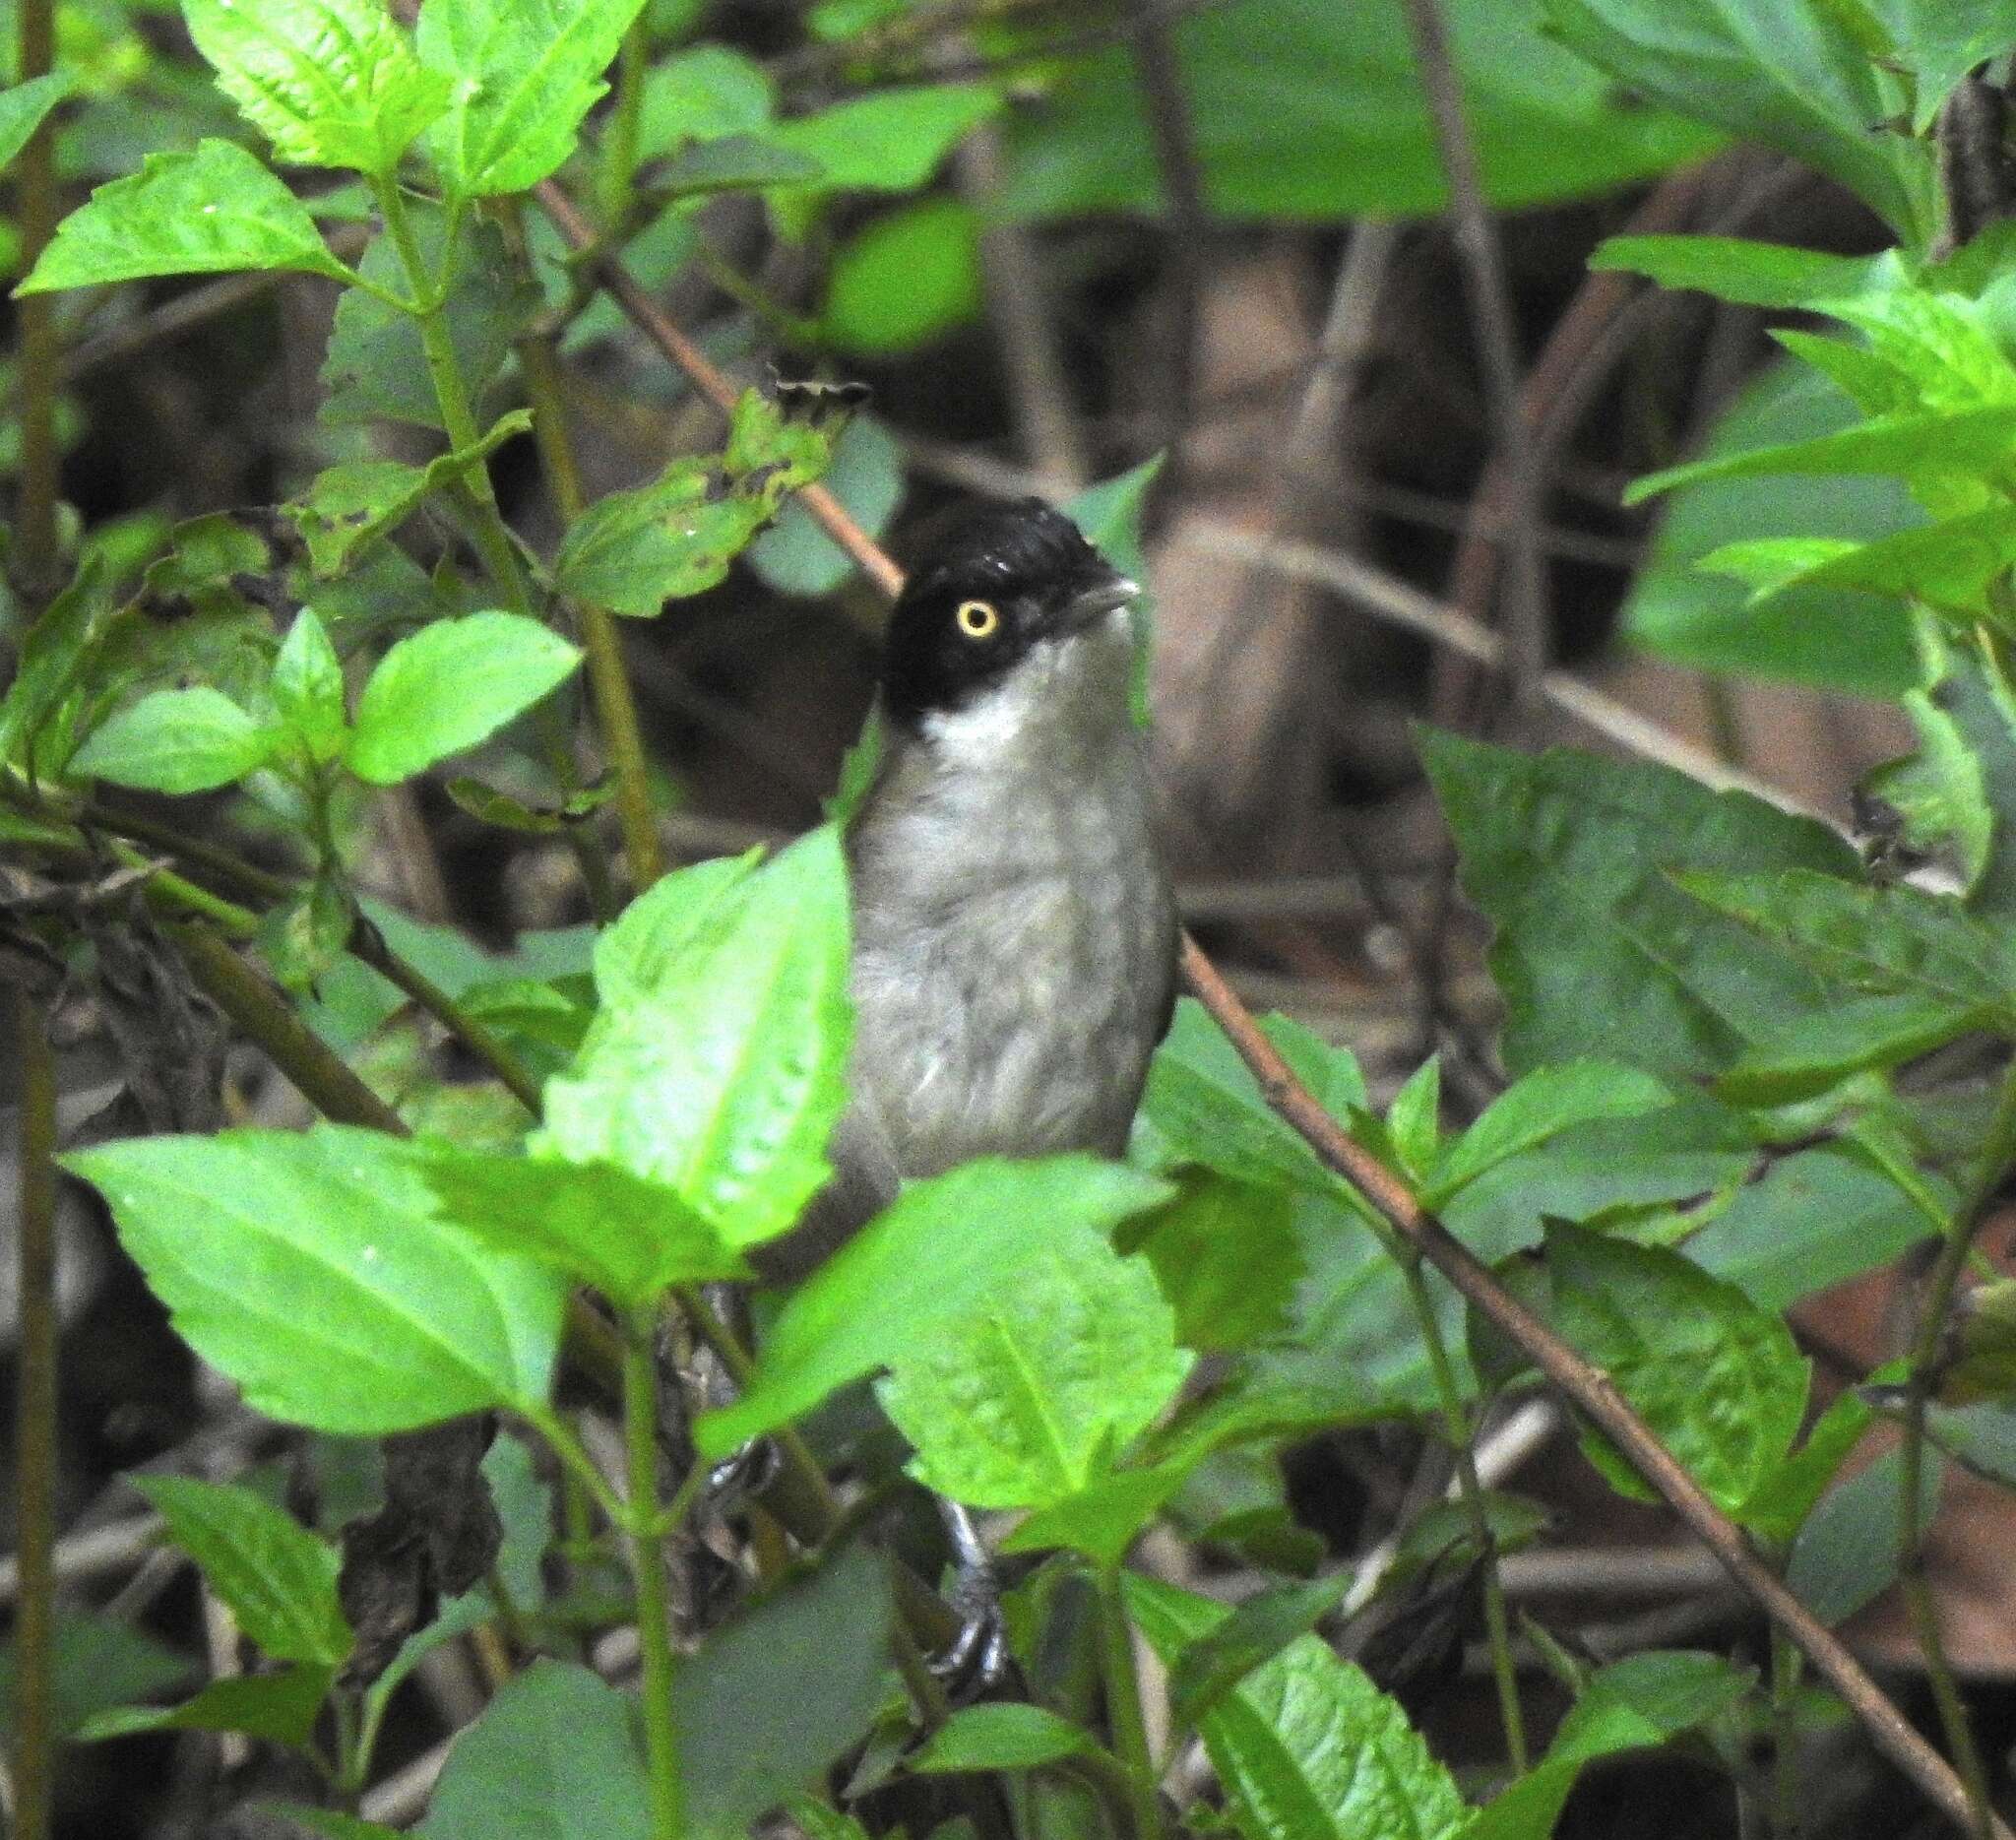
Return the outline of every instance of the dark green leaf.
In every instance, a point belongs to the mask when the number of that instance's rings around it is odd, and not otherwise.
[[[440,1204],[442,1217],[480,1238],[554,1268],[602,1292],[612,1301],[624,1307],[652,1301],[671,1286],[747,1276],[749,1270],[684,1203],[674,1190],[608,1164],[583,1164],[463,1152],[442,1146],[416,1151],[421,1174]]]
[[[53,747],[44,743],[44,735],[68,726],[58,720],[67,705],[74,705],[76,691],[94,651],[105,634],[111,610],[98,565],[89,562],[32,625],[21,642],[14,678],[0,701],[0,761],[28,769],[31,778],[54,777],[61,764],[60,732]]]
[[[1152,1468],[1110,1472],[1096,1479],[1082,1491],[1031,1513],[1000,1543],[1003,1553],[1037,1553],[1064,1547],[1102,1564],[1117,1563],[1143,1531],[1183,1485],[1204,1452],[1200,1451]]]
[[[1791,1448],[1803,1417],[1809,1382],[1808,1368],[1785,1323],[1676,1252],[1620,1241],[1556,1221],[1547,1227],[1546,1242],[1555,1325],[1583,1354],[1603,1367],[1624,1397],[1724,1510],[1740,1518],[1749,1500],[1765,1487]],[[1641,1491],[1632,1473],[1606,1451],[1603,1467],[1613,1482]],[[1594,1457],[1600,1446],[1584,1441]]]
[[[560,166],[575,147],[581,122],[607,88],[601,77],[643,0],[430,0],[420,15],[417,43],[422,61],[454,81],[453,105],[429,135],[428,144],[450,194],[488,196],[526,191]]]
[[[1902,1495],[1902,1452],[1893,1448],[1824,1494],[1803,1523],[1794,1543],[1786,1573],[1787,1583],[1815,1617],[1830,1626],[1840,1623],[1879,1597],[1897,1577],[1899,1512]],[[1921,1479],[1920,1525],[1928,1525],[1938,1506],[1943,1468],[1936,1459],[1927,1461]]]
[[[69,1736],[96,1712],[184,1684],[195,1670],[194,1664],[129,1624],[101,1615],[84,1615],[58,1610],[54,1635],[53,1722],[58,1735]],[[15,1711],[16,1654],[12,1637],[0,1646],[0,1726],[11,1732],[18,1730]]]
[[[251,154],[230,142],[205,139],[193,152],[149,154],[141,171],[98,187],[85,204],[65,218],[32,273],[14,291],[23,294],[158,276],[258,270],[299,270],[346,281],[348,271],[329,252],[311,216],[289,190]]]
[[[697,197],[717,192],[808,184],[820,179],[824,170],[815,160],[753,135],[734,135],[695,143],[681,150],[652,174],[652,191],[663,198]]]
[[[273,145],[277,159],[284,164],[345,167],[388,175],[418,133],[447,107],[449,80],[420,66],[404,32],[379,0],[262,0],[251,6],[236,0],[181,0],[185,22],[199,51],[216,67],[219,85]]]
[[[419,1832],[429,1840],[553,1840],[556,1835],[594,1835],[598,1840],[653,1840],[644,1764],[633,1719],[633,1702],[585,1667],[540,1657],[503,1687],[475,1723],[464,1729],[450,1750]]]
[[[981,1160],[914,1184],[807,1280],[788,1302],[764,1346],[752,1385],[738,1402],[699,1420],[696,1439],[709,1457],[723,1456],[747,1439],[798,1416],[838,1387],[924,1348],[943,1328],[996,1296],[1011,1294],[1026,1272],[1076,1226],[1103,1231],[1167,1199],[1168,1186],[1119,1166],[1071,1155],[1024,1162]]]
[[[335,1676],[334,1667],[302,1665],[279,1673],[219,1679],[189,1700],[172,1707],[125,1706],[94,1714],[76,1733],[80,1742],[98,1742],[159,1731],[186,1730],[242,1734],[290,1747],[300,1747],[309,1741]]]
[[[73,72],[65,71],[38,76],[0,92],[0,168],[12,163],[49,112],[73,91],[77,81]]]
[[[325,1125],[306,1134],[234,1130],[216,1137],[160,1137],[102,1146],[66,1159],[66,1165],[105,1194],[124,1242],[190,1346],[242,1386],[251,1405],[277,1418],[332,1431],[381,1435],[500,1404],[538,1406],[545,1401],[566,1287],[531,1262],[512,1258],[431,1219],[433,1200],[397,1141],[379,1133]]]
[[[1065,1719],[1037,1705],[1003,1703],[973,1706],[957,1710],[909,1760],[909,1767],[919,1774],[1026,1770],[1063,1762],[1087,1754],[1096,1746],[1086,1732]]]
[[[1765,1035],[1717,1081],[1717,1092],[1737,1103],[1775,1105],[1810,1096],[1869,1067],[1895,1067],[1986,1023],[1989,1010],[1961,1008],[1942,996],[1904,994],[1859,998],[1796,1019],[1781,1031]]]
[[[1720,236],[1690,235],[1625,235],[1608,238],[1591,255],[1589,267],[1601,271],[1623,271],[1646,276],[1668,289],[1697,289],[1734,303],[1763,307],[1796,308],[1851,297],[1872,287],[1897,285],[1903,273],[1895,252],[1869,257],[1846,257],[1803,248]]]
[[[266,763],[283,737],[280,730],[260,726],[228,697],[207,685],[156,691],[97,728],[71,761],[70,772],[79,777],[101,778],[118,785],[167,793],[189,793],[233,784]]]
[[[1162,1414],[1190,1368],[1194,1357],[1175,1346],[1173,1316],[1146,1260],[1120,1258],[1100,1231],[1055,1231],[1045,1247],[1017,1265],[1017,1280],[891,1358],[892,1371],[876,1390],[886,1413],[917,1451],[910,1473],[939,1494],[984,1508],[1039,1508],[1076,1495]]]
[[[1171,1717],[1180,1729],[1193,1730],[1233,1686],[1294,1640],[1308,1633],[1341,1603],[1353,1580],[1348,1570],[1308,1583],[1265,1590],[1239,1604],[1223,1623],[1182,1650],[1170,1680]]]
[[[645,76],[639,112],[638,143],[640,158],[649,159],[673,152],[688,143],[759,134],[770,122],[773,111],[773,85],[762,65],[724,45],[707,42],[656,61]]]
[[[443,758],[474,746],[556,687],[579,664],[581,652],[536,620],[499,610],[436,621],[394,645],[375,668],[360,695],[347,752],[348,764],[359,777],[377,784],[392,784],[418,773]]]
[[[399,1830],[338,1811],[290,1805],[274,1805],[273,1811],[290,1821],[304,1832],[322,1836],[327,1840],[399,1840]]]
[[[1487,1170],[1571,1128],[1596,1119],[1632,1117],[1670,1106],[1672,1096],[1661,1082],[1633,1068],[1610,1061],[1579,1060],[1535,1070],[1516,1081],[1441,1155],[1423,1191],[1423,1205],[1436,1210]]]
[[[1766,947],[1733,922],[1717,924],[1668,881],[1666,869],[1801,867],[1853,874],[1857,859],[1844,842],[1819,823],[1789,817],[1742,793],[1715,793],[1670,769],[1553,751],[1533,758],[1423,730],[1420,751],[1458,845],[1465,889],[1497,928],[1489,964],[1508,1006],[1504,1052],[1514,1072],[1585,1056],[1619,1057],[1656,1073],[1684,1076],[1720,1070],[1753,1041],[1828,1004],[1832,995],[1791,953]]]
[[[335,1667],[348,1656],[353,1640],[337,1596],[338,1552],[250,1489],[184,1478],[135,1477],[132,1485],[165,1517],[169,1537],[198,1562],[215,1593],[231,1611],[243,1632],[273,1659]]]
[[[1144,1234],[1128,1236],[1126,1249],[1144,1252],[1175,1313],[1177,1341],[1201,1352],[1223,1352],[1256,1342],[1283,1327],[1305,1264],[1294,1225],[1292,1196],[1284,1189],[1236,1182],[1208,1172],[1191,1171],[1181,1176],[1178,1200],[1148,1220]]]

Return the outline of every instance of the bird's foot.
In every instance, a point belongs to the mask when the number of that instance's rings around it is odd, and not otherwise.
[[[779,1474],[783,1461],[774,1440],[761,1436],[711,1468],[706,1487],[706,1503],[715,1515],[724,1518],[763,1493]]]
[[[961,1627],[949,1647],[929,1661],[930,1670],[956,1705],[970,1704],[1000,1684],[1007,1677],[1010,1663],[998,1574],[969,1512],[962,1505],[940,1496],[938,1505],[952,1551],[954,1569],[947,1599],[961,1618]]]

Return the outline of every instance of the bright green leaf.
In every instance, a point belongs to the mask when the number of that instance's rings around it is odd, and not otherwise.
[[[1030,1704],[996,1703],[957,1709],[907,1761],[912,1770],[924,1775],[1035,1769],[1088,1754],[1095,1746],[1089,1735],[1077,1725],[1041,1707]]]
[[[831,464],[821,482],[862,530],[880,539],[905,492],[903,450],[884,422],[869,412],[852,413],[834,444]],[[851,574],[855,565],[819,526],[795,494],[784,502],[772,527],[762,532],[744,553],[747,562],[768,586],[784,594],[810,597],[830,593]]]
[[[1090,1227],[1059,1233],[1019,1266],[1016,1280],[891,1360],[892,1372],[877,1388],[885,1412],[917,1451],[910,1473],[936,1492],[983,1509],[1050,1506],[1080,1491],[1166,1410],[1194,1359],[1175,1345],[1173,1317],[1146,1261],[1119,1257],[1102,1235]]]
[[[772,79],[760,64],[725,45],[707,42],[656,61],[645,76],[639,109],[638,152],[646,159],[672,153],[685,144],[760,134],[770,123],[774,106]]]
[[[374,669],[359,697],[347,762],[359,777],[377,784],[392,784],[421,772],[438,760],[474,746],[555,688],[579,664],[581,652],[536,620],[501,611],[484,611],[454,619],[437,620],[393,646]]]
[[[204,684],[156,692],[116,715],[94,732],[71,762],[71,773],[150,791],[186,793],[212,790],[238,781],[265,763],[281,738],[277,730],[262,727],[220,690]]]
[[[246,270],[297,270],[347,281],[349,273],[329,251],[310,214],[282,181],[242,147],[209,138],[192,152],[149,154],[141,171],[98,187],[87,202],[65,218],[30,277],[15,289],[16,295],[166,275],[234,272]]]
[[[1011,1294],[1025,1272],[1076,1227],[1106,1230],[1167,1198],[1168,1186],[1121,1167],[1078,1155],[1022,1162],[981,1160],[908,1186],[894,1203],[814,1272],[788,1301],[762,1349],[754,1380],[742,1399],[698,1421],[696,1440],[710,1458],[724,1455],[745,1440],[796,1417],[840,1386],[926,1348],[942,1329],[994,1297]]]
[[[1591,256],[1589,266],[1597,271],[1622,271],[1646,276],[1667,289],[1696,289],[1734,303],[1761,307],[1801,308],[1816,301],[1847,299],[1867,288],[1896,285],[1902,269],[1895,252],[1873,257],[1846,257],[1803,248],[1720,236],[1690,235],[1625,235],[1607,238]]]
[[[1661,1082],[1631,1067],[1604,1060],[1578,1060],[1537,1069],[1516,1081],[1439,1157],[1423,1194],[1423,1204],[1435,1210],[1487,1170],[1542,1143],[1563,1131],[1594,1119],[1634,1117],[1671,1104],[1671,1095]]]
[[[1385,1122],[1390,1141],[1404,1169],[1417,1177],[1423,1175],[1435,1159],[1440,1132],[1440,1057],[1432,1054],[1402,1086],[1391,1103]]]
[[[268,139],[282,164],[346,167],[372,174],[389,174],[417,134],[447,107],[449,84],[445,78],[421,67],[406,34],[380,0],[181,0],[184,19],[198,49],[217,69],[219,85]]]
[[[1309,1582],[1270,1588],[1242,1601],[1223,1623],[1182,1650],[1170,1681],[1171,1718],[1180,1729],[1193,1730],[1238,1682],[1335,1611],[1354,1582],[1349,1570]]]
[[[841,350],[880,356],[910,350],[976,317],[981,307],[980,225],[974,209],[959,199],[935,198],[914,202],[872,222],[838,248],[830,268],[821,325],[825,338]]]
[[[382,1435],[497,1405],[537,1406],[545,1399],[558,1339],[565,1285],[531,1262],[508,1256],[433,1220],[433,1201],[397,1140],[372,1131],[323,1125],[307,1133],[231,1131],[210,1138],[165,1136],[106,1145],[66,1158],[66,1165],[105,1194],[124,1244],[195,1352],[237,1382],[253,1407],[279,1419],[336,1432]]]
[[[11,164],[52,109],[77,87],[74,73],[63,71],[46,74],[0,91],[0,168]]]
[[[282,722],[317,762],[333,759],[340,753],[347,719],[344,671],[323,623],[311,607],[304,607],[296,615],[275,662],[271,685],[275,706]]]
[[[816,113],[774,125],[768,135],[777,145],[816,160],[825,172],[816,189],[911,192],[925,184],[957,140],[1001,107],[1002,97],[987,88],[971,84],[889,89],[836,104]]]

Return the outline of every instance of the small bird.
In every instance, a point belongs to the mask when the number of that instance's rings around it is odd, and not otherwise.
[[[837,1174],[790,1236],[760,1250],[767,1277],[798,1277],[892,1200],[901,1184],[980,1156],[1030,1157],[1071,1151],[1120,1153],[1173,1001],[1177,922],[1167,876],[1153,833],[1145,738],[1129,713],[1134,648],[1128,606],[1138,593],[1061,514],[1033,498],[973,509],[916,565],[892,614],[880,691],[886,740],[876,776],[848,832],[853,931],[850,985],[855,1013],[848,1107],[828,1148]]]

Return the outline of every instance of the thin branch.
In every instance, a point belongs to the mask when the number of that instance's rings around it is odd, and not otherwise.
[[[1867,1728],[1876,1745],[1963,1831],[1975,1831],[1970,1798],[1958,1775],[1880,1689],[1849,1649],[1806,1609],[1618,1393],[1609,1377],[1579,1355],[1498,1282],[1492,1272],[1433,1216],[1423,1212],[1402,1181],[1347,1134],[1299,1081],[1194,942],[1186,937],[1181,948],[1183,981],[1223,1028],[1258,1082],[1268,1105],[1298,1132],[1328,1168],[1348,1182],[1472,1304],[1517,1344],[1556,1388],[1608,1437],[1713,1553],[1735,1581],[1796,1643]],[[1996,1840],[2016,1840],[1997,1818],[1988,1830]]]
[[[1549,619],[1545,575],[1536,535],[1543,495],[1531,431],[1522,409],[1516,332],[1499,243],[1483,194],[1476,148],[1464,112],[1457,73],[1436,0],[1405,0],[1410,32],[1442,165],[1450,187],[1452,223],[1481,366],[1485,400],[1497,454],[1507,476],[1506,520],[1514,580],[1503,622],[1509,641],[1505,657],[1513,710],[1522,717],[1529,712],[1549,654]]]
[[[19,1599],[15,1621],[12,1764],[15,1799],[13,1832],[21,1840],[48,1840],[53,1812],[57,1736],[55,1719],[54,1545],[57,1417],[57,1341],[55,1289],[56,1102],[55,1066],[41,1007],[26,988],[11,990],[16,1056],[22,1084],[19,1153],[17,1390],[16,1395],[16,1506]]]

